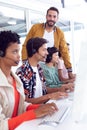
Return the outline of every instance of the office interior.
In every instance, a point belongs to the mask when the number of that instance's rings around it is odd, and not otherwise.
[[[58,8],[60,13],[59,14],[59,19],[56,25],[62,29],[65,35],[66,42],[70,43],[70,56],[73,68],[73,72],[77,73],[79,60],[80,54],[81,44],[85,43],[87,40],[87,35],[86,37],[87,31],[87,21],[86,17],[87,7],[87,0],[0,0],[0,31],[7,30],[11,30],[17,32],[21,37],[21,42],[23,45],[26,36],[32,25],[36,23],[45,22],[45,18],[46,12],[49,7],[54,6]],[[85,99],[86,99],[84,95],[83,98],[81,97],[78,99],[82,99],[81,101],[84,103],[83,101]],[[87,90],[84,89],[85,94],[87,91]],[[87,108],[87,106],[86,104],[84,108]],[[78,84],[79,80],[77,83],[78,88],[79,87]],[[77,101],[79,100],[75,100],[77,105]],[[14,67],[14,71],[16,70]],[[83,89],[83,88],[82,88],[81,93]],[[79,105],[81,106],[80,102]],[[84,87],[86,87],[85,84]],[[80,94],[79,96],[81,96]],[[81,88],[81,85],[80,86]],[[77,93],[76,94],[77,96]]]
[[[70,55],[73,68],[73,70],[76,74],[77,70],[77,66],[79,59],[80,51],[80,47],[81,43],[86,41],[86,37],[87,19],[84,17],[86,17],[87,7],[87,1],[85,0],[20,0],[0,0],[0,31],[5,30],[11,30],[17,32],[21,37],[21,38],[22,45],[28,32],[32,25],[36,23],[45,22],[45,18],[46,12],[49,7],[54,6],[58,8],[60,13],[59,14],[59,19],[57,23],[55,24],[59,27],[64,31],[66,41],[69,43],[70,43]]]

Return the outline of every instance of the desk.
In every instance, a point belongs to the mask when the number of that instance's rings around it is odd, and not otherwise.
[[[34,130],[39,130],[43,129],[48,130],[48,129],[53,130],[81,130],[85,129],[86,130],[87,128],[87,119],[83,119],[85,120],[79,123],[75,123],[72,118],[72,113],[70,112],[64,121],[56,126],[42,125],[38,125],[41,121],[42,117],[41,119],[36,119],[31,121],[27,121],[23,123],[18,127],[14,130],[31,130],[29,129]],[[68,101],[71,102],[72,104],[72,101]]]

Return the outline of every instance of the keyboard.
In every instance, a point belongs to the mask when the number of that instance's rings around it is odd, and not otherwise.
[[[63,122],[65,118],[68,114],[71,108],[69,104],[64,103],[64,104],[59,102],[55,104],[57,105],[59,110],[52,115],[48,115],[43,118],[41,122],[42,124],[46,124],[51,125],[49,124],[54,125],[55,125]]]
[[[73,101],[74,97],[74,92],[69,92],[68,95],[68,99],[72,101]]]

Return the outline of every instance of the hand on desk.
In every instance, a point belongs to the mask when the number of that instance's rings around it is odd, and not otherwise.
[[[58,92],[60,91],[48,94],[49,98],[50,99],[57,100],[62,98],[66,98],[68,95],[68,94],[64,92]]]
[[[74,91],[74,83],[66,83],[68,84],[63,84],[61,88],[60,87],[60,91],[67,92],[67,91],[71,92],[69,91]]]
[[[43,104],[41,105],[36,109],[34,111],[36,115],[36,118],[42,117],[48,115],[50,115],[59,110],[58,109],[58,108],[55,103],[52,102],[52,103]]]
[[[34,111],[36,115],[36,118],[42,117],[47,115],[51,115],[57,111],[58,111],[58,108],[54,102],[50,102],[52,103],[43,104],[41,105],[36,109]],[[49,97],[49,99],[57,100],[58,99],[64,98],[68,96],[68,94],[64,92],[55,92],[53,93],[47,94]]]
[[[73,72],[68,72],[68,75],[70,79],[76,79],[76,74],[71,73]]]

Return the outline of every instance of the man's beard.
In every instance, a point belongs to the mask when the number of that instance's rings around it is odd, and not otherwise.
[[[55,22],[51,20],[47,21],[46,23],[49,27],[53,27],[55,24]],[[50,24],[51,21],[53,24]]]

